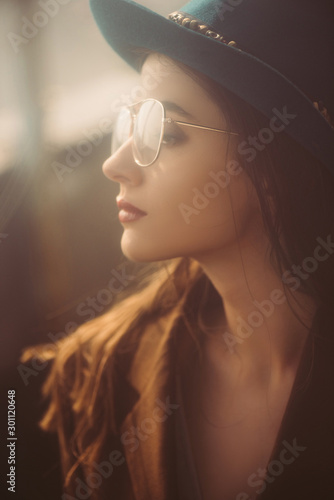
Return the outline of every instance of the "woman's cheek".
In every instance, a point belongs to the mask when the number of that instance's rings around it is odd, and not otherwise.
[[[165,190],[163,196],[166,206],[165,210],[170,214],[174,214],[176,220],[183,225],[185,230],[189,226],[194,226],[209,227],[223,221],[229,212],[230,202],[228,191],[228,185],[223,171],[217,173],[217,170],[206,171],[201,165],[194,165],[194,169],[189,176],[178,177],[178,182],[173,183],[170,188]]]

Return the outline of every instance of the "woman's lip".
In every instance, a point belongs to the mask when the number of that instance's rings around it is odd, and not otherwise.
[[[121,211],[125,213],[125,212],[130,214],[143,216],[148,214],[123,199],[116,199],[117,205],[120,210],[121,208]]]
[[[118,215],[120,223],[132,222],[138,220],[148,214],[145,214],[143,213],[138,211],[134,212],[135,211],[128,211],[124,209],[121,209]]]
[[[148,214],[123,199],[121,199],[117,198],[116,200],[118,208],[120,209],[119,215],[118,216],[121,223],[128,222],[132,222],[137,220],[143,217],[144,216]]]

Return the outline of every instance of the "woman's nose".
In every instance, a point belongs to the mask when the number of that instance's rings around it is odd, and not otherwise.
[[[133,185],[139,184],[142,180],[142,176],[143,172],[141,167],[137,165],[133,157],[132,148],[132,138],[129,138],[122,146],[103,163],[102,169],[105,176],[112,181],[122,183],[127,183]]]

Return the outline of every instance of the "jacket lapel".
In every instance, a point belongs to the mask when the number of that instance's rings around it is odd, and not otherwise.
[[[173,355],[173,332],[176,328],[174,324],[178,315],[176,310],[172,315],[149,327],[146,331],[136,352],[128,377],[129,382],[139,394],[139,398],[121,425],[121,439],[136,500],[166,500],[172,498],[177,498],[176,486],[175,461],[175,448],[174,435],[176,414],[179,408],[175,398],[176,394],[173,365],[175,361]]]
[[[260,498],[264,500],[293,500],[297,498],[308,500],[334,498],[333,476],[334,472],[334,400],[333,396],[334,382],[334,363],[333,312],[324,308],[318,311],[312,330],[307,341],[296,379],[277,439],[269,465],[269,478],[262,487],[263,492]],[[290,457],[288,462],[285,457]]]

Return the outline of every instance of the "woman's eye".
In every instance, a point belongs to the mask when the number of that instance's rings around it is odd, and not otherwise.
[[[178,141],[178,137],[174,135],[165,133],[162,139],[162,144],[167,145],[173,145]]]

